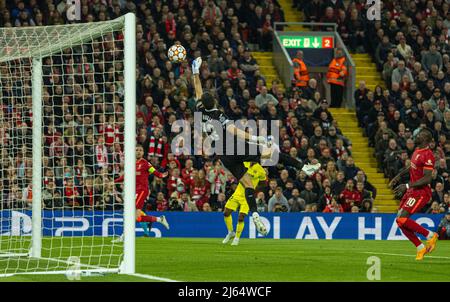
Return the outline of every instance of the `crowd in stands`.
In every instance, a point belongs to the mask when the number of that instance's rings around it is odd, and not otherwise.
[[[367,89],[364,82],[359,83],[359,89],[354,93],[359,123],[369,138],[370,145],[375,148],[375,155],[381,172],[391,179],[402,169],[409,165],[411,156],[415,148],[414,139],[420,129],[427,128],[433,131],[434,141],[431,146],[436,159],[436,165],[433,175],[433,199],[425,210],[430,213],[444,213],[449,207],[450,180],[447,168],[450,164],[450,62],[449,58],[450,52],[449,38],[450,18],[448,1],[382,1],[381,21],[370,22],[364,21],[364,8],[355,4],[350,13],[359,8],[361,28],[375,38],[359,42],[356,47],[361,47],[371,55],[385,83],[385,88],[377,86],[374,91]],[[408,181],[408,174],[402,181]]]
[[[267,169],[269,177],[266,184],[257,189],[258,211],[322,212],[374,212],[373,203],[377,191],[367,180],[364,172],[356,167],[351,154],[353,145],[342,133],[328,108],[329,104],[320,93],[317,80],[312,78],[305,89],[281,90],[279,81],[267,83],[248,47],[270,50],[273,32],[273,22],[284,20],[283,11],[275,0],[247,1],[180,0],[168,1],[81,0],[81,22],[110,20],[131,11],[137,14],[137,142],[144,146],[145,156],[157,170],[170,172],[167,178],[150,177],[151,195],[145,209],[157,211],[222,211],[227,200],[237,186],[236,180],[224,170],[219,161],[206,156],[174,156],[169,147],[174,136],[170,126],[178,119],[192,121],[195,107],[190,61],[201,55],[204,61],[200,74],[205,91],[215,92],[221,108],[232,119],[261,119],[280,121],[280,150],[307,163],[321,162],[322,168],[310,178],[303,172],[281,164]],[[450,183],[446,169],[450,146],[447,135],[450,124],[448,105],[450,91],[447,35],[448,5],[440,1],[419,1],[415,9],[430,13],[415,13],[410,6],[403,8],[395,2],[384,6],[382,22],[365,22],[365,1],[354,1],[347,7],[339,0],[295,1],[304,12],[308,21],[337,22],[340,33],[352,51],[366,51],[386,61],[377,61],[387,80],[388,90],[368,91],[362,82],[355,96],[360,125],[365,128],[383,171],[390,177],[406,164],[414,143],[412,139],[418,127],[430,126],[435,132],[437,164],[433,198],[439,204],[430,206],[431,212],[448,208]],[[123,198],[121,194],[123,185],[113,182],[123,171],[123,75],[115,70],[112,48],[123,49],[120,35],[112,42],[93,46],[93,56],[75,56],[73,64],[81,68],[75,72],[48,67],[63,62],[48,58],[44,70],[44,113],[53,118],[45,119],[44,178],[44,207],[86,207],[106,209],[120,208]],[[17,118],[1,125],[2,139],[8,138],[3,145],[0,190],[2,207],[29,206],[31,202],[31,92],[24,87],[25,95],[18,104],[9,104],[2,99],[4,117],[17,114]],[[67,24],[63,1],[0,1],[0,27]],[[183,64],[173,64],[167,60],[167,49],[177,41],[186,47],[188,58]],[[426,42],[412,46],[410,29],[416,26]],[[3,75],[10,71],[2,69],[2,95],[14,94]],[[380,56],[380,49],[387,43],[396,44]],[[101,74],[102,79],[90,78],[86,74]],[[402,34],[412,51],[400,42]],[[365,39],[371,32],[378,39]],[[403,62],[408,73],[398,67]],[[427,25],[432,26],[433,32],[428,34]],[[8,144],[16,146],[13,151]],[[28,148],[18,148],[22,144]]]

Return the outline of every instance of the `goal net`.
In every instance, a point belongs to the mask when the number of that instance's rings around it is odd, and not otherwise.
[[[15,274],[55,273],[91,271],[134,273],[134,218],[135,152],[135,18],[132,13],[114,20],[105,22],[38,27],[14,28],[0,28],[0,277]],[[124,172],[125,176],[124,184],[117,184],[113,180]],[[117,242],[112,238],[125,232],[125,241]]]

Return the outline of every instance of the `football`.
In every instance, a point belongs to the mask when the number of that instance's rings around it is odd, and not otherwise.
[[[176,63],[183,62],[186,58],[186,52],[185,48],[181,45],[174,45],[170,47],[168,51],[168,57],[171,62]]]

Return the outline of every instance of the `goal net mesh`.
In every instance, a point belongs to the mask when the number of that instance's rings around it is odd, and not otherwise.
[[[0,270],[0,274],[35,273],[76,269],[117,269],[123,257],[123,243],[113,241],[112,236],[121,234],[123,226],[123,184],[115,184],[114,180],[123,172],[124,128],[124,17],[113,21],[94,23],[57,26],[0,29]],[[42,211],[42,246],[40,258],[30,257],[32,224],[33,128],[32,92],[33,80],[33,62],[41,58],[42,66],[42,152]]]

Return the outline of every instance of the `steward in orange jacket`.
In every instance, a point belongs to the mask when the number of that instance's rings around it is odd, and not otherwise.
[[[327,78],[327,82],[331,84],[331,83],[342,86],[345,86],[345,79],[347,75],[347,69],[345,65],[345,61],[346,59],[344,56],[339,58],[334,58],[329,65],[328,71],[326,76]]]
[[[341,107],[343,96],[346,78],[348,74],[347,68],[345,65],[345,61],[346,59],[343,53],[342,49],[338,48],[336,50],[335,58],[329,63],[328,71],[326,75],[327,81],[330,85],[331,95],[331,107]]]
[[[303,60],[303,52],[298,50],[296,58],[293,59],[294,67],[294,76],[295,86],[303,88],[307,86],[309,79],[309,74],[306,65]]]

